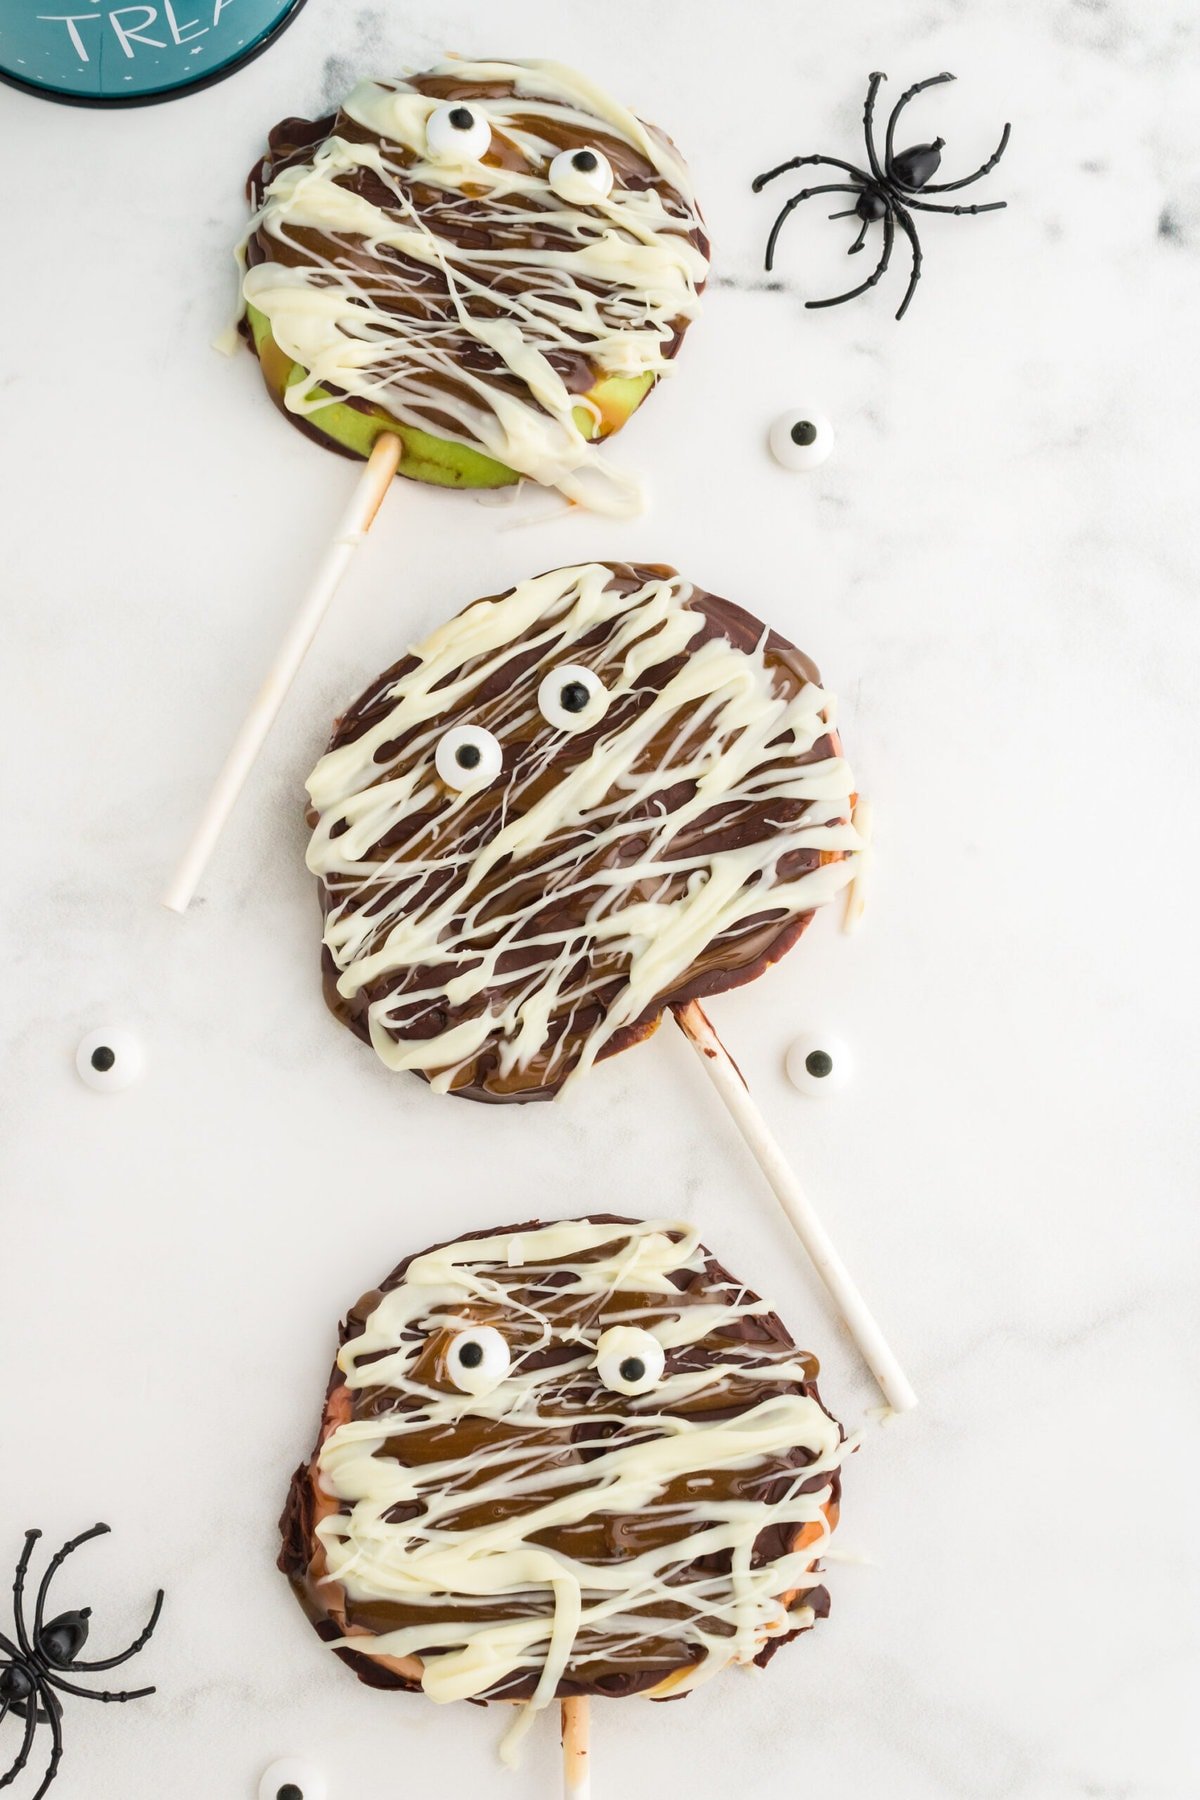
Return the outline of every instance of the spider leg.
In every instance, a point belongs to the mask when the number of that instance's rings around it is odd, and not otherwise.
[[[1007,202],[990,203],[967,206],[930,204],[906,195],[905,203],[909,208],[937,213],[960,215],[973,215],[1006,208]]]
[[[876,267],[868,278],[852,289],[827,299],[805,302],[808,309],[820,309],[830,307],[852,299],[875,285],[886,271],[890,261],[894,240],[894,224],[890,209],[883,219],[884,239],[882,254]]]
[[[19,1643],[26,1656],[32,1654],[24,1618],[24,1585],[33,1548],[42,1534],[37,1529],[26,1532],[25,1544],[16,1569],[13,1586],[14,1618]]]
[[[86,1662],[76,1661],[69,1666],[68,1673],[85,1672],[97,1672],[116,1667],[136,1655],[145,1645],[151,1636],[158,1622],[164,1601],[164,1593],[160,1589],[156,1596],[149,1621],[139,1636],[123,1653],[106,1659]]]
[[[907,211],[897,204],[895,210],[896,219],[908,238],[912,249],[913,263],[911,276],[901,305],[895,316],[897,321],[902,319],[914,295],[921,273],[923,259],[916,228]]]
[[[895,130],[902,111],[915,96],[928,88],[956,80],[955,76],[948,72],[943,72],[935,76],[916,83],[903,93],[891,114],[887,126],[885,144],[885,168],[890,171],[893,162]]]
[[[63,1744],[61,1726],[61,1708],[51,1692],[45,1688],[44,1682],[39,1682],[39,1689],[44,1698],[52,1740],[51,1754],[45,1775],[31,1800],[42,1800],[56,1776],[63,1752]]]
[[[154,1694],[157,1689],[152,1685],[139,1690],[110,1692],[91,1690],[66,1681],[55,1672],[42,1676],[43,1682],[61,1692],[106,1703],[124,1703]]]
[[[942,193],[962,188],[975,182],[990,172],[996,165],[1004,153],[1010,139],[1011,125],[1006,122],[998,147],[992,155],[975,173],[956,181],[939,184],[928,184],[922,189],[922,193],[934,192]]]
[[[787,201],[774,222],[768,240],[765,261],[765,268],[769,273],[773,268],[774,252],[781,229],[793,210],[804,200],[825,193],[839,191],[845,192],[858,191],[849,184],[824,184],[818,186],[801,190]]]
[[[858,236],[847,252],[848,256],[860,252],[864,246],[869,226],[869,221],[863,220]]]
[[[35,1640],[40,1634],[43,1626],[45,1606],[51,1584],[58,1569],[67,1558],[84,1543],[109,1532],[111,1528],[104,1524],[98,1524],[65,1543],[51,1560],[40,1583],[35,1610],[34,1632]]]
[[[887,78],[883,72],[876,71],[871,74],[864,109],[864,133],[869,162],[875,180],[882,183],[885,178],[874,142],[874,111],[877,94],[881,83]],[[889,140],[889,161],[890,159],[890,138]]]
[[[37,1724],[37,1704],[30,1704],[26,1712],[22,1745],[11,1768],[0,1779],[0,1789],[9,1786],[23,1770],[28,1761]]]
[[[807,155],[793,158],[758,176],[752,181],[752,191],[756,193],[780,175],[802,166],[825,165],[839,169],[853,176],[862,184],[870,184],[871,176],[849,163],[837,158],[818,155]]]

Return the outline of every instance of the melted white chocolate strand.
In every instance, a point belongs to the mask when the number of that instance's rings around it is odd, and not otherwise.
[[[792,922],[831,898],[853,878],[861,839],[849,821],[854,779],[842,756],[827,753],[834,702],[814,681],[781,681],[762,644],[749,653],[712,629],[686,581],[666,570],[629,589],[603,564],[554,570],[466,610],[411,652],[416,664],[379,692],[365,730],[321,759],[307,784],[317,818],[306,860],[326,885],[325,938],[342,1000],[363,1005],[371,1043],[388,1068],[421,1071],[439,1091],[466,1084],[481,1053],[495,1054],[501,1080],[536,1066],[548,1088],[587,1068],[618,1033],[637,1024],[710,955],[715,967],[745,967]],[[583,664],[601,680],[609,698],[595,729],[577,737],[544,719],[537,696],[549,670]],[[455,793],[435,771],[439,740],[464,720],[495,735],[506,760],[500,782]]]
[[[429,154],[426,125],[444,101],[405,82],[363,81],[344,104],[341,115],[380,140],[365,143],[331,135],[305,163],[282,169],[270,183],[248,235],[294,247],[303,233],[302,267],[285,258],[260,262],[244,274],[243,299],[268,319],[276,344],[313,377],[287,389],[285,405],[300,415],[327,404],[329,387],[380,406],[399,422],[485,451],[500,463],[597,510],[622,514],[641,505],[636,483],[609,467],[589,441],[600,421],[596,406],[567,385],[550,358],[583,356],[600,377],[666,374],[677,334],[696,316],[708,260],[691,237],[702,229],[686,167],[667,141],[575,72],[550,62],[453,62],[429,72],[469,90],[499,82],[514,91],[473,101],[505,148],[504,161],[445,161]],[[550,185],[549,170],[565,143],[587,145],[598,133],[649,166],[647,183],[567,199]],[[344,183],[364,169],[374,173],[386,193],[386,205],[376,204]],[[438,207],[448,204],[485,238],[438,230]],[[498,383],[487,367],[489,358],[517,382]],[[336,248],[331,258],[314,247],[314,236]]]
[[[337,1507],[316,1524],[329,1582],[340,1584],[350,1602],[392,1604],[431,1618],[373,1635],[356,1628],[340,1645],[373,1657],[416,1658],[423,1690],[435,1701],[502,1696],[517,1678],[537,1683],[507,1748],[572,1672],[586,1681],[588,1664],[662,1673],[651,1693],[683,1692],[731,1664],[752,1662],[766,1642],[814,1622],[803,1596],[819,1583],[813,1567],[828,1539],[843,1444],[839,1426],[803,1387],[814,1371],[777,1326],[739,1331],[744,1321],[769,1316],[769,1305],[719,1277],[690,1225],[665,1221],[606,1223],[569,1221],[455,1243],[414,1260],[340,1351],[338,1367],[362,1414],[331,1430],[319,1454],[318,1485]],[[481,1398],[457,1392],[445,1375],[445,1343],[484,1318],[510,1340],[511,1365],[505,1380]],[[652,1333],[665,1350],[666,1367],[653,1390],[633,1397],[605,1390],[596,1362],[600,1337],[621,1325]],[[565,1546],[572,1526],[610,1520],[615,1553],[580,1561]],[[764,1552],[762,1533],[778,1527],[780,1555]]]

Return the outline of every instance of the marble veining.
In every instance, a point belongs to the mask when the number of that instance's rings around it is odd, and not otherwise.
[[[849,1458],[832,1617],[758,1679],[731,1674],[697,1700],[596,1711],[597,1793],[728,1800],[730,1785],[903,1800],[1192,1800],[1195,1794],[1197,1219],[1194,1055],[1196,756],[1200,214],[1199,19],[1187,0],[1012,0],[1004,8],[611,0],[605,13],[521,0],[485,24],[469,0],[358,8],[311,2],[276,48],[225,84],[172,105],[102,116],[2,92],[5,282],[0,490],[5,558],[0,677],[7,746],[0,1234],[0,1527],[14,1559],[27,1523],[65,1539],[85,1513],[115,1527],[88,1564],[88,1599],[118,1650],[137,1633],[147,1569],[168,1600],[140,1670],[156,1697],[76,1718],[54,1800],[235,1800],[283,1755],[319,1764],[335,1800],[384,1792],[517,1793],[494,1759],[501,1721],[369,1693],[320,1651],[273,1567],[276,1514],[291,1470],[312,1441],[334,1314],[407,1250],[534,1209],[682,1215],[799,1330],[837,1414],[857,1426],[876,1399],[749,1163],[669,1029],[550,1108],[465,1108],[391,1076],[323,1010],[302,793],[338,707],[459,604],[546,568],[593,558],[666,561],[773,622],[818,661],[876,825],[869,916],[852,938],[822,918],[781,966],[712,1011],[910,1369],[924,1404]],[[714,241],[713,281],[674,375],[610,449],[652,492],[644,518],[602,522],[526,496],[503,508],[398,486],[325,627],[188,918],[163,913],[156,897],[353,474],[277,418],[248,355],[225,361],[209,348],[231,308],[243,178],[275,119],[320,111],[359,74],[427,64],[447,50],[574,61],[671,132],[688,158]],[[901,326],[889,286],[826,314],[802,304],[843,284],[854,223],[797,216],[768,279],[761,258],[777,196],[749,194],[753,174],[804,150],[858,157],[866,75],[886,68],[889,94],[943,67],[961,79],[911,108],[912,136],[943,134],[947,176],[976,167],[1009,117],[1013,144],[988,186],[1006,212],[924,226],[925,275]],[[854,1082],[819,1106],[786,1084],[783,1052],[804,1031],[834,1031],[855,1053]],[[124,1027],[146,1044],[146,1078],[111,1096],[78,1083],[74,1048],[95,1026]],[[810,476],[777,468],[765,447],[770,421],[796,402],[833,420],[836,453]],[[520,1792],[554,1793],[558,1748],[552,1728],[531,1733]]]

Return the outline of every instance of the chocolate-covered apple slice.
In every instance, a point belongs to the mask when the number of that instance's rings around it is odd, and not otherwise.
[[[283,1517],[280,1563],[319,1634],[364,1682],[381,1689],[422,1691],[429,1699],[521,1702],[507,1751],[538,1711],[558,1700],[676,1698],[738,1663],[762,1665],[829,1611],[818,1562],[837,1521],[845,1435],[816,1392],[817,1359],[800,1351],[772,1308],[721,1266],[687,1223],[600,1217],[482,1231],[405,1260],[348,1313],[313,1455],[296,1471]]]
[[[752,980],[788,950],[821,904],[847,888],[857,866],[853,776],[832,722],[833,705],[808,658],[752,615],[660,566],[594,563],[554,570],[466,608],[375,681],[338,721],[328,751],[310,777],[310,867],[322,882],[326,991],[332,1009],[394,1070],[416,1072],[440,1091],[487,1102],[547,1100],[598,1061],[649,1036],[667,1008]]]
[[[555,63],[452,61],[399,80],[364,80],[327,118],[282,121],[248,183],[254,215],[245,246],[246,329],[272,394],[290,418],[336,449],[366,457],[380,433],[395,432],[404,444],[398,473],[442,485],[491,488],[528,477],[602,510],[621,511],[636,503],[635,487],[598,457],[594,446],[625,421],[671,364],[697,308],[707,271],[708,245],[685,164],[667,138],[582,76]]]
[[[448,61],[421,75],[360,82],[335,113],[317,121],[289,118],[277,126],[248,183],[254,213],[239,253],[244,333],[259,359],[268,390],[288,419],[318,442],[367,462],[364,472],[218,779],[163,901],[176,912],[186,910],[239,792],[353,554],[396,474],[443,487],[486,490],[530,478],[580,505],[619,515],[641,507],[640,484],[610,464],[599,443],[625,422],[672,363],[698,307],[708,268],[708,243],[685,164],[668,138],[583,76],[554,62]]]

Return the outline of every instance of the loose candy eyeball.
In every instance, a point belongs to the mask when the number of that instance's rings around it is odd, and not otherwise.
[[[449,163],[477,162],[486,154],[491,144],[491,126],[485,114],[476,107],[457,102],[439,106],[430,114],[426,127],[426,147],[431,160]]]
[[[840,1091],[848,1084],[853,1072],[853,1056],[843,1040],[829,1034],[808,1034],[797,1039],[786,1052],[785,1066],[789,1081],[802,1093],[817,1097],[824,1097]]]
[[[602,152],[589,146],[560,152],[552,161],[549,172],[549,182],[552,190],[569,204],[586,205],[608,197],[614,185],[613,169]]]
[[[458,790],[466,790],[486,785],[500,776],[503,761],[501,747],[496,737],[484,728],[467,725],[450,728],[440,739],[435,755],[435,765],[438,774],[447,785]]]
[[[834,444],[833,427],[824,415],[797,406],[780,415],[771,426],[769,434],[769,447],[776,461],[789,470],[809,471],[823,464],[831,454]]]
[[[325,1777],[312,1764],[297,1758],[285,1758],[273,1763],[264,1773],[259,1784],[259,1800],[327,1800],[328,1789]]]
[[[538,691],[538,704],[540,712],[547,722],[558,729],[575,732],[591,728],[602,718],[608,706],[608,693],[600,679],[585,666],[567,663],[552,670],[543,678]]]
[[[461,1391],[480,1399],[490,1394],[507,1376],[511,1367],[511,1352],[503,1335],[492,1326],[477,1326],[458,1333],[451,1342],[447,1352],[447,1368],[451,1381]]]
[[[610,1391],[628,1396],[636,1396],[650,1391],[661,1382],[665,1366],[665,1354],[662,1344],[652,1333],[641,1328],[614,1326],[602,1333],[597,1343],[596,1365],[601,1381]]]
[[[115,1093],[133,1084],[144,1074],[145,1058],[143,1046],[131,1032],[121,1028],[102,1028],[86,1034],[78,1046],[75,1059],[77,1072],[86,1085],[102,1092]]]

